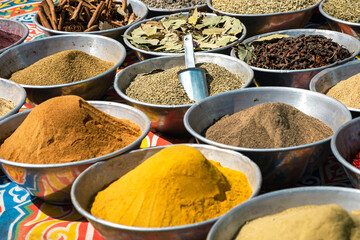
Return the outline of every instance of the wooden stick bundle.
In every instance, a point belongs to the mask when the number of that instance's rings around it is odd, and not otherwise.
[[[136,17],[130,6],[127,6],[127,0],[122,0],[122,2],[116,2],[112,0],[61,0],[59,4],[55,5],[52,0],[43,0],[39,6],[39,16],[41,24],[45,27],[55,30],[77,32],[86,32],[103,30],[111,28],[116,28],[124,26],[138,20],[141,17]]]

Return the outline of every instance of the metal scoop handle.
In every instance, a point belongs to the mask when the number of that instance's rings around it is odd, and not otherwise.
[[[185,58],[185,64],[186,68],[195,68],[195,59],[194,52],[193,41],[192,34],[189,34],[185,36],[183,40],[184,40]]]

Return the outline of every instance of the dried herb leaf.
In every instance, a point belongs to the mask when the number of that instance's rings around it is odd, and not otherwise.
[[[99,21],[99,29],[102,30],[113,29],[113,26],[106,21],[102,22],[104,21]]]
[[[274,34],[260,38],[256,40],[253,41],[255,42],[266,41],[277,40],[283,38],[291,37],[290,35],[278,34]]]
[[[239,59],[242,60],[247,63],[253,58],[254,54],[254,46],[250,43],[243,43],[239,45],[238,44],[237,54]]]
[[[188,18],[188,23],[194,25],[196,25],[198,18],[198,12],[196,8],[192,16]]]

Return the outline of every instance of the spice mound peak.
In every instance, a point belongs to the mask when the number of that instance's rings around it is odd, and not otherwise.
[[[0,157],[8,160],[25,163],[40,164],[50,164],[71,162],[98,157],[121,149],[135,141],[141,134],[141,130],[139,126],[125,119],[118,119],[102,112],[88,103],[83,99],[77,96],[70,95],[52,98],[35,107],[29,114],[24,121],[9,138],[6,139],[0,148]]]
[[[217,163],[207,160],[200,151],[192,147],[184,145],[178,145],[165,148],[145,161],[136,168],[120,178],[104,190],[98,193],[92,206],[91,213],[96,216],[105,220],[125,225],[144,227],[162,227],[184,225],[204,221],[219,216],[238,204],[249,198],[252,192],[245,175],[238,171],[222,167]]]
[[[10,80],[11,80],[20,84],[33,85],[39,85],[43,86],[65,84],[76,82],[88,79],[96,76],[111,69],[114,65],[114,62],[105,61],[79,50],[66,50],[46,57],[23,69],[12,74]]]

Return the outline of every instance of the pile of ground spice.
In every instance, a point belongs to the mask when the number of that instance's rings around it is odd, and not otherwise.
[[[0,49],[2,49],[8,47],[17,42],[21,39],[21,36],[7,32],[0,30]]]
[[[10,137],[8,137],[0,147],[0,158],[17,162],[36,164],[50,164],[71,162],[88,159],[101,156],[121,149],[135,141],[142,133],[139,126],[125,119],[118,119],[107,114],[99,110],[88,103],[83,99],[77,96],[70,95],[52,98],[35,107],[29,114],[24,121],[15,131]]]
[[[200,222],[214,218],[223,214],[242,202],[246,201],[252,195],[252,190],[245,174],[239,171],[223,167],[219,163],[206,159],[200,151],[192,147],[184,145],[178,145],[165,148],[149,158],[135,168],[118,179],[97,194],[91,208],[91,213],[95,216],[108,221],[128,226],[149,227],[164,227],[184,225]]]
[[[71,83],[88,79],[96,76],[108,70],[114,66],[114,62],[105,61],[79,50],[67,50],[51,55],[40,60],[26,68],[12,74],[10,80],[14,81],[20,84],[31,85],[55,85]]]
[[[141,0],[149,7],[163,9],[179,9],[192,7],[204,4],[206,4],[206,0]]]
[[[0,117],[4,116],[6,114],[12,110],[14,107],[15,109],[15,105],[12,101],[2,98],[0,98]]]
[[[208,128],[205,134],[206,138],[221,143],[234,146],[250,148],[276,148],[296,146],[315,142],[330,137],[333,133],[332,129],[319,120],[306,114],[291,106],[283,103],[274,102],[263,103],[230,115],[225,116]]]
[[[345,80],[343,80],[339,82],[329,90],[326,94],[327,95],[336,99],[341,102],[348,107],[359,109],[360,109],[360,74],[357,74]]]
[[[321,240],[355,240],[360,239],[360,215],[357,213],[350,213],[340,206],[335,204],[331,204],[327,205],[307,205],[288,209],[282,212],[276,214],[270,215],[253,220],[245,224],[241,229],[235,240]]]
[[[185,69],[185,66],[177,66],[160,72],[149,74],[150,73],[139,74],[133,79],[128,87],[125,91],[126,95],[139,101],[153,104],[170,105],[181,105],[195,103],[187,95],[178,77],[177,73],[181,70]],[[195,65],[206,70],[206,78],[208,85],[208,90],[210,96],[220,93],[241,88],[244,83],[242,75],[232,73],[225,68],[212,63],[201,63]]]

